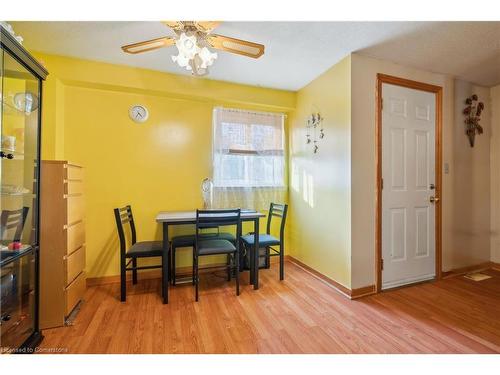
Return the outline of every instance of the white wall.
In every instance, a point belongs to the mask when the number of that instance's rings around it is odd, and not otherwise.
[[[452,225],[453,207],[453,175],[454,171],[452,142],[454,126],[453,119],[454,82],[453,78],[445,75],[428,72],[356,54],[351,56],[351,137],[352,141],[351,150],[352,179],[351,206],[351,226],[352,238],[351,243],[352,289],[375,284],[375,181],[376,177],[375,154],[375,121],[376,105],[375,98],[377,73],[382,73],[436,85],[443,87],[443,162],[450,164],[449,174],[443,174],[443,195],[442,199],[443,215],[442,235],[443,251],[443,270],[454,268],[453,257],[453,229]]]
[[[491,261],[498,263],[500,263],[500,84],[498,86],[491,88],[491,107],[492,111],[491,130],[491,160],[490,164],[491,172],[491,257]]]
[[[454,172],[452,176],[453,188],[451,226],[453,234],[451,251],[447,254],[447,265],[454,269],[490,261],[490,150],[491,120],[490,89],[456,79],[454,87],[454,112],[452,149],[454,161]],[[474,147],[470,147],[468,138],[465,134],[465,128],[463,111],[466,98],[476,93],[481,101],[485,103],[485,109],[482,114],[480,123],[484,130],[483,135],[476,135]]]
[[[448,174],[443,169],[442,210],[442,270],[446,271],[490,261],[490,136],[491,132],[490,109],[490,89],[454,79],[450,76],[423,71],[364,56],[353,54],[351,58],[351,72],[352,76],[351,89],[351,130],[352,200],[351,225],[352,287],[357,288],[375,283],[375,181],[376,173],[374,156],[375,152],[375,113],[376,109],[375,94],[377,72],[436,85],[443,87],[443,165],[448,164]],[[465,135],[462,112],[465,99],[475,92],[487,106],[480,119],[485,133],[476,137],[475,147],[471,148]],[[500,133],[500,86],[496,90],[497,128]],[[498,216],[500,219],[500,172],[498,172],[497,191]],[[497,152],[497,168],[491,167],[496,171],[500,171],[500,151]],[[498,238],[496,249],[500,249],[500,238]],[[500,234],[500,220],[498,220],[498,228],[496,232]],[[497,141],[500,150],[500,134]],[[498,260],[499,250],[496,254]]]

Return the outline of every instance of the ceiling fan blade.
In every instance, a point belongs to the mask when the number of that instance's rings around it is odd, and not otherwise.
[[[208,43],[214,48],[226,51],[237,54],[243,55],[254,58],[258,58],[264,54],[264,45],[247,41],[229,37],[213,34],[211,34],[206,37]]]
[[[219,21],[193,21],[194,26],[200,31],[204,33],[209,33],[213,31],[220,23]]]
[[[171,37],[163,37],[145,41],[127,45],[121,47],[124,52],[132,54],[136,54],[153,50],[169,46],[175,44],[175,39]]]

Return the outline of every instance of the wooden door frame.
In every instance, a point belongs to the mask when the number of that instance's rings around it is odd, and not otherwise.
[[[441,278],[442,271],[441,267],[442,261],[442,154],[442,87],[389,75],[378,73],[376,87],[376,198],[376,221],[375,257],[376,291],[380,293],[382,285],[382,85],[385,83],[432,93],[435,93],[435,195],[441,199],[435,205],[435,267],[437,280]]]

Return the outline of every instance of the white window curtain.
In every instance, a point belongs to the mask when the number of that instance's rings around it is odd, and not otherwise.
[[[284,114],[278,113],[256,112],[218,107],[213,112],[213,196],[212,206],[226,208],[237,207],[260,210],[266,210],[271,202],[284,202],[286,197],[285,168]]]

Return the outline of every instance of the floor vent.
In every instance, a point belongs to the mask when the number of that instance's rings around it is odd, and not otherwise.
[[[490,279],[492,276],[487,275],[483,273],[471,273],[464,276],[466,278],[475,281],[482,281],[488,279]]]

